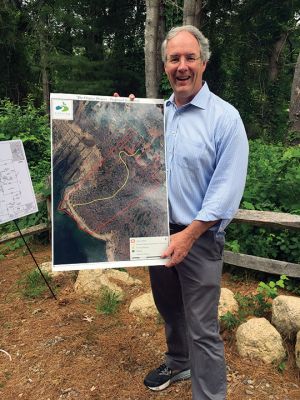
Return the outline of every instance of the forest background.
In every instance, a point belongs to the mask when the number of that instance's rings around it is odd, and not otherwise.
[[[165,76],[160,56],[160,45],[165,32],[173,26],[188,22],[198,26],[210,40],[212,56],[204,76],[213,92],[234,105],[239,111],[245,124],[250,144],[250,160],[246,187],[240,208],[284,212],[300,214],[300,145],[300,0],[208,0],[204,1],[172,0],[88,0],[84,1],[66,0],[24,1],[0,0],[0,140],[22,139],[36,192],[50,193],[45,180],[50,173],[50,159],[49,92],[100,95],[112,95],[115,91],[124,96],[134,92],[137,97],[169,97],[171,89]],[[231,224],[228,230],[227,247],[233,251],[300,263],[300,237],[294,232]],[[19,222],[21,227],[40,223],[48,217],[44,208]],[[2,224],[0,228],[0,235],[15,229],[12,224]],[[4,257],[6,249],[2,249],[0,259]]]

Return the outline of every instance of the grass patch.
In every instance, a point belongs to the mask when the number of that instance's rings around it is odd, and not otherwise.
[[[43,296],[45,292],[49,290],[43,278],[38,269],[34,269],[26,274],[24,278],[19,281],[19,285],[21,286],[21,291],[24,297],[31,298],[37,298]],[[49,284],[52,282],[52,276],[48,273],[44,271],[43,270],[43,274],[45,278]]]
[[[106,288],[101,290],[99,298],[96,304],[96,309],[97,313],[99,313],[109,315],[115,314],[117,311],[121,302],[121,300],[120,295],[119,295],[115,292]]]

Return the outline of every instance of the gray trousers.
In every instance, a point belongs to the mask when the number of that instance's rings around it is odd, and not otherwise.
[[[218,306],[220,294],[220,284],[222,269],[222,256],[224,244],[224,236],[218,237],[213,231],[207,231],[194,244],[186,258],[177,266],[169,268],[162,266],[153,266],[149,268],[152,290],[156,306],[164,320],[167,346],[166,363],[171,369],[181,370],[190,368],[191,372],[193,400],[224,400],[226,396],[226,371],[223,342],[219,334],[218,313]]]

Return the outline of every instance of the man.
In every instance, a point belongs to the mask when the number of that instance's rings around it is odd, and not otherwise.
[[[153,390],[162,390],[172,382],[191,377],[193,400],[224,400],[226,396],[226,370],[223,343],[219,334],[218,309],[224,240],[224,229],[237,211],[244,188],[247,170],[248,144],[244,126],[237,110],[229,104],[210,92],[207,84],[202,79],[210,54],[208,41],[199,30],[192,26],[184,26],[171,29],[162,45],[162,54],[165,71],[174,92],[165,105],[168,187],[171,242],[168,248],[162,256],[169,258],[165,266],[150,266],[150,277],[155,303],[165,322],[165,329],[167,348],[165,363],[148,374],[144,381],[145,386]]]

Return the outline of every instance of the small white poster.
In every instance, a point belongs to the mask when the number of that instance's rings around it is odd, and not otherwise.
[[[22,141],[20,140],[12,140],[10,141],[1,141],[0,144],[0,224],[5,223],[30,214],[37,212],[38,209],[25,154]]]

